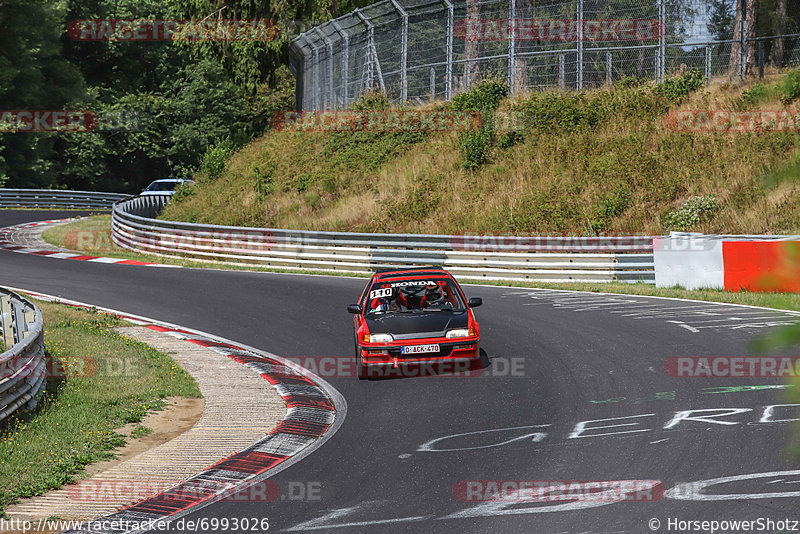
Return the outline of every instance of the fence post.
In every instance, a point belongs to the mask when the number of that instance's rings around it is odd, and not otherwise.
[[[348,86],[349,80],[349,36],[341,27],[336,20],[332,20],[332,25],[340,35],[343,42],[343,64],[342,69],[343,99],[343,106],[347,107],[349,100],[349,90]]]
[[[758,43],[758,60],[759,74],[759,78],[764,79],[765,59],[765,51],[764,40],[759,40]]]
[[[611,86],[612,84],[612,55],[611,51],[606,51],[606,85]]]
[[[320,107],[320,97],[319,93],[321,86],[319,82],[319,47],[314,47],[313,52],[314,50],[313,78],[314,76],[314,109],[319,111]]]
[[[435,100],[435,83],[436,79],[435,74],[435,68],[431,66],[430,71],[430,95],[431,101]]]
[[[712,74],[712,46],[708,44],[705,48],[705,67],[706,85],[709,86]]]
[[[577,61],[576,84],[576,89],[579,91],[583,89],[583,51],[584,53],[583,42],[584,38],[583,29],[584,24],[583,19],[583,0],[577,0]]]
[[[516,79],[515,40],[516,41],[515,29],[516,11],[516,0],[509,0],[509,10],[507,32],[508,30],[508,73],[509,93],[513,95],[515,91]]]
[[[333,43],[321,29],[321,26],[317,26],[316,30],[318,34],[322,39],[328,50],[328,90],[326,98],[324,100],[324,108],[327,109],[334,107],[335,98],[335,94],[333,76],[334,67],[333,62]]]
[[[453,58],[454,6],[450,0],[444,0],[448,10],[447,23],[447,39],[446,62],[445,87],[445,94],[446,100],[450,100],[452,97],[452,82],[453,74],[452,70]]]
[[[564,90],[566,86],[565,79],[565,54],[558,54],[558,69],[559,89]]]
[[[740,69],[739,76],[741,81],[744,81],[746,77],[746,24],[747,8],[746,10],[747,0],[740,0],[740,7],[741,11],[740,16],[740,40],[739,44],[740,60]]]
[[[408,35],[408,15],[404,8],[395,0],[390,0],[395,9],[401,16],[402,20],[401,39],[401,59],[400,63],[401,85],[401,101],[404,102],[407,100],[407,57]]]
[[[656,83],[664,82],[666,67],[666,13],[665,0],[659,0],[658,9],[659,7],[659,45],[657,61]]]

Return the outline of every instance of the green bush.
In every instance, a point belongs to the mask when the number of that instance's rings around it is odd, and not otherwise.
[[[624,188],[621,188],[601,197],[599,205],[594,210],[594,218],[589,221],[590,230],[595,233],[598,234],[607,230],[609,225],[614,218],[622,214],[629,205],[631,195],[630,191]]]
[[[273,163],[268,163],[262,166],[254,164],[252,168],[252,174],[254,181],[254,190],[259,196],[264,197],[268,196],[275,189],[274,179],[274,175],[276,168]]]
[[[230,139],[227,138],[207,148],[203,158],[202,169],[208,178],[213,180],[219,177],[225,169],[227,159],[232,155],[234,147]]]
[[[596,98],[590,98],[582,93],[569,93],[543,92],[534,94],[525,100],[513,106],[513,111],[520,114],[524,128],[548,131],[556,130],[561,131],[573,131],[596,126],[605,112],[600,105],[601,101]]]
[[[491,131],[487,129],[483,129],[477,132],[469,132],[460,135],[460,139],[464,158],[463,161],[463,167],[468,170],[474,170],[485,164],[488,160],[489,153],[493,135]]]
[[[524,133],[515,130],[511,130],[503,133],[498,137],[497,141],[497,145],[501,148],[506,149],[511,147],[521,142],[525,139]]]
[[[794,70],[787,73],[783,81],[781,88],[781,101],[786,105],[790,104],[791,102],[800,97],[800,70]]]
[[[495,78],[487,78],[475,84],[469,91],[456,95],[451,102],[451,109],[458,111],[479,111],[483,113],[483,123],[479,131],[458,134],[463,154],[463,167],[468,170],[474,170],[485,164],[488,160],[491,146],[495,139],[494,122],[494,114],[502,102],[508,95],[508,86],[505,81]]]
[[[749,89],[743,91],[741,97],[743,103],[748,106],[754,105],[765,99],[768,93],[766,87],[763,83],[757,83]]]
[[[389,109],[391,106],[387,96],[384,92],[370,90],[360,95],[356,101],[350,104],[350,108],[355,111],[361,111],[384,110]]]
[[[705,76],[696,69],[691,69],[679,75],[666,79],[661,83],[654,86],[653,91],[655,94],[664,98],[671,103],[678,103],[694,91],[702,87],[705,83]]]
[[[716,212],[719,208],[717,200],[713,194],[706,196],[698,196],[689,198],[681,208],[668,214],[665,221],[665,225],[667,229],[683,231],[689,230],[693,227],[707,219]]]
[[[497,110],[502,100],[508,96],[509,88],[506,81],[496,78],[487,78],[477,83],[466,92],[455,95],[451,101],[451,106],[453,110],[462,111],[467,111],[474,110],[488,112]]]

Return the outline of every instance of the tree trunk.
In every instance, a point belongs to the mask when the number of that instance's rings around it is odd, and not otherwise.
[[[787,0],[777,0],[776,5],[776,24],[773,32],[778,35],[782,35],[786,33],[787,12]],[[781,38],[774,40],[770,56],[770,61],[776,68],[782,68],[784,63],[785,53],[785,40]]]
[[[475,84],[479,80],[480,74],[480,64],[476,61],[468,61],[480,57],[482,46],[481,38],[483,32],[479,32],[480,36],[472,39],[465,35],[464,53],[466,62],[464,63],[465,75],[469,77],[469,82],[470,86]],[[467,26],[472,21],[483,26],[481,19],[481,12],[479,0],[467,0]],[[466,89],[466,78],[462,83],[462,90]]]
[[[740,47],[739,40],[741,36],[741,0],[736,1],[736,14],[733,39],[737,42],[732,43],[729,64],[729,77],[734,78],[738,78],[739,74],[740,60]],[[756,23],[756,15],[758,7],[758,0],[747,0],[746,7],[746,18],[745,37],[750,38],[755,37]],[[754,41],[751,41],[746,44],[746,74],[751,73],[754,67],[756,45]]]

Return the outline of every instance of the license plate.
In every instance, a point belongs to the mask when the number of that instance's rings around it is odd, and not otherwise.
[[[404,346],[400,349],[402,354],[413,354],[426,353],[439,352],[439,344],[431,344],[429,345],[424,345]]]

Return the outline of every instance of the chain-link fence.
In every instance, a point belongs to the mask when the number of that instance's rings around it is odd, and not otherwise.
[[[308,30],[291,41],[290,66],[297,78],[297,108],[307,110],[345,108],[367,90],[384,91],[393,102],[423,103],[435,99],[448,99],[488,75],[507,78],[512,93],[541,88],[581,89],[601,86],[626,77],[660,81],[682,69],[699,69],[709,79],[717,75],[743,79],[747,75],[767,75],[781,68],[800,65],[800,32],[783,22],[778,36],[758,36],[759,26],[748,21],[747,2],[732,2],[741,7],[741,13],[712,12],[715,0],[572,0],[568,1],[516,0],[384,0]]]

